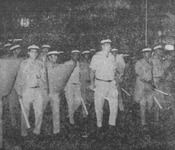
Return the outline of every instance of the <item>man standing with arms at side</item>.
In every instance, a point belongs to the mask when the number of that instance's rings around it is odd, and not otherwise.
[[[116,70],[116,66],[114,62],[114,58],[110,51],[111,51],[111,39],[101,40],[101,46],[102,50],[94,55],[91,62],[90,66],[91,72],[91,84],[90,88],[95,91],[94,92],[94,96],[95,108],[97,123],[97,137],[101,137],[102,131],[103,111],[103,107],[105,99],[108,101],[109,105],[110,114],[109,117],[109,133],[113,133],[115,128],[117,115],[118,111],[118,92],[114,78],[115,70]]]

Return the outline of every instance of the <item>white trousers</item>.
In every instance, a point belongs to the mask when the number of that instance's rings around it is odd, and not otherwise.
[[[74,118],[75,111],[80,107],[81,103],[81,97],[82,99],[81,94],[80,85],[78,84],[67,84],[66,88],[65,89],[65,94],[67,101],[68,106],[69,120],[70,124],[74,124],[75,123]]]
[[[102,127],[103,109],[105,98],[105,97],[109,99],[108,100],[110,111],[109,121],[109,125],[116,125],[116,121],[118,110],[118,93],[117,88],[115,84],[115,82],[108,82],[100,81],[96,80],[95,83],[95,91],[94,95],[95,109],[96,114],[97,124],[98,127]]]
[[[27,88],[25,89],[27,90],[23,91],[22,98],[23,103],[26,115],[28,116],[26,117],[29,117],[30,107],[33,103],[34,112],[35,116],[35,127],[33,131],[36,134],[40,134],[40,130],[42,121],[43,113],[43,99],[42,94],[40,88]],[[27,129],[25,120],[23,115],[21,112],[21,134],[22,136],[26,136],[27,134]]]
[[[60,97],[60,93],[51,93],[48,95],[47,96],[46,91],[43,92],[44,100],[44,109],[47,107],[49,100],[51,105],[52,110],[53,126],[53,133],[56,134],[60,132],[60,99],[61,101]]]

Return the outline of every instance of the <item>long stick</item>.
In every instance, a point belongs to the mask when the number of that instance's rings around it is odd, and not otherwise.
[[[168,96],[169,94],[163,91],[159,90],[155,88],[155,92],[156,91],[160,93]]]
[[[30,128],[31,127],[29,123],[29,121],[25,112],[23,103],[21,97],[19,100],[21,107],[22,113],[24,117],[27,127],[28,128]]]
[[[146,5],[145,18],[145,46],[149,45],[148,44],[148,31],[147,33],[148,27],[148,0],[146,0]]]
[[[156,98],[155,96],[154,99],[158,105],[161,110],[162,108],[162,107],[159,102]]]
[[[88,112],[86,106],[82,97],[81,96],[81,101],[86,114],[87,116],[88,114]]]
[[[107,100],[111,100],[109,99],[100,92],[98,90],[94,89],[92,90],[96,92],[99,94],[104,98]]]
[[[126,90],[122,88],[123,93],[124,92],[129,96],[131,96]]]

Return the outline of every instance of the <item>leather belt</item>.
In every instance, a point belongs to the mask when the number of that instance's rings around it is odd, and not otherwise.
[[[39,88],[39,86],[35,86],[33,87],[29,87],[32,88]]]
[[[79,85],[79,83],[71,83],[74,85]]]
[[[91,80],[86,80],[87,83],[91,83]]]
[[[112,82],[114,80],[105,80],[97,78],[95,79],[100,81],[107,82]]]

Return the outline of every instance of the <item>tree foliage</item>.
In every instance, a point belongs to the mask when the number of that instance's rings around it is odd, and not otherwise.
[[[15,1],[8,0],[6,1],[2,1],[2,8],[0,17],[1,21],[0,27],[1,31],[1,39],[5,41],[9,38],[23,37],[25,46],[31,43],[35,43],[40,45],[44,43],[50,43],[54,49],[59,49],[68,50],[76,48],[82,50],[92,48],[99,49],[99,42],[104,38],[110,38],[113,42],[113,47],[118,47],[121,51],[135,53],[144,46],[145,22],[145,0],[138,1],[134,0],[95,0],[97,1],[89,0],[73,0],[75,1],[67,0],[33,0],[27,1],[13,0]],[[157,31],[165,27],[163,23],[161,25],[160,23],[166,12],[167,8],[171,8],[170,2],[166,3],[160,0],[156,2],[154,1],[148,0],[148,42],[150,46],[157,37]],[[22,17],[26,17],[30,19],[30,26],[27,28],[22,28],[19,23],[19,22]]]

